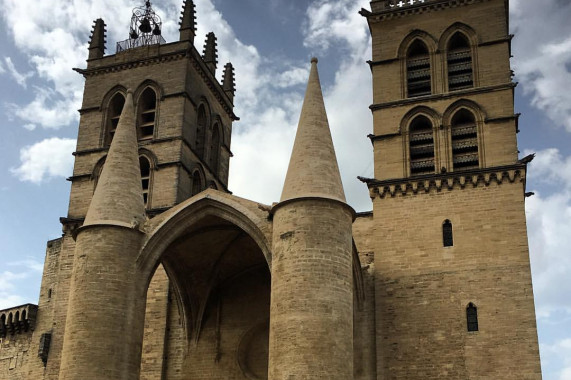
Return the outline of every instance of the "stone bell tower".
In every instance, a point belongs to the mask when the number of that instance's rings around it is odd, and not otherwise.
[[[373,80],[373,134],[369,136],[374,147],[375,179],[366,179],[373,203],[377,243],[375,251],[377,371],[378,379],[420,379],[463,378],[541,379],[524,207],[527,159],[518,160],[518,114],[514,114],[514,89],[510,64],[512,36],[508,33],[508,0],[423,0],[399,1],[373,0],[370,10],[360,11],[369,23],[373,49],[370,64]]]

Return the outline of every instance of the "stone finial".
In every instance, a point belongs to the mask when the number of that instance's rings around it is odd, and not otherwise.
[[[203,52],[203,59],[212,73],[215,73],[218,61],[217,43],[217,39],[214,33],[211,32],[207,34]]]
[[[105,162],[85,219],[84,226],[100,224],[120,225],[132,228],[141,224],[145,221],[145,210],[139,161],[136,122],[132,93],[129,91]]]
[[[183,4],[183,9],[181,13],[180,24],[180,41],[188,41],[193,42],[196,34],[196,16],[195,5],[193,0],[185,0]]]
[[[311,58],[311,69],[291,157],[281,197],[282,202],[291,199],[309,197],[317,197],[337,200],[346,203],[345,197],[324,104],[317,67],[317,58]]]
[[[101,58],[105,55],[106,32],[106,25],[103,20],[100,18],[94,21],[92,33],[90,37],[89,48],[89,53],[88,60]]]
[[[229,62],[224,66],[223,83],[223,89],[230,99],[233,101],[235,93],[235,78],[233,65]]]

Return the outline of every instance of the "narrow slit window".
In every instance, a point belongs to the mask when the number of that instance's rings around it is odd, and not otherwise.
[[[450,39],[448,46],[447,62],[448,70],[448,77],[449,91],[453,91],[473,87],[473,76],[472,57],[470,45],[467,38],[462,33],[458,32]]]
[[[474,332],[479,331],[478,322],[477,308],[476,307],[473,303],[470,303],[467,308],[466,310],[467,322],[467,331],[470,332]]]
[[[475,169],[479,168],[478,138],[477,133],[477,126],[474,115],[466,109],[462,109],[456,113],[452,119],[451,127],[452,145],[453,167],[454,171]]]
[[[215,124],[213,128],[211,141],[210,154],[210,167],[213,172],[215,176],[218,176],[218,166],[220,150],[220,138],[219,125]]]
[[[410,171],[412,175],[432,174],[435,170],[435,162],[433,128],[431,121],[427,117],[420,115],[413,120],[410,125],[409,141],[410,159]]]
[[[196,150],[198,155],[200,159],[204,159],[205,143],[205,139],[207,124],[207,116],[205,106],[201,105],[198,110],[197,120],[196,143]]]
[[[149,87],[144,90],[139,99],[138,109],[139,111],[138,119],[139,127],[139,139],[149,139],[153,138],[156,122],[156,114],[157,100],[155,91]]]
[[[125,102],[125,98],[121,93],[117,93],[112,97],[108,107],[107,116],[106,128],[105,141],[106,146],[110,145],[118,125],[119,121]]]
[[[432,94],[431,93],[431,77],[430,56],[426,46],[421,40],[415,40],[408,49],[406,58],[407,78],[407,93],[409,98]]]
[[[443,229],[443,243],[444,247],[449,247],[453,246],[453,228],[452,224],[450,220],[446,220],[443,224],[442,231]]]
[[[147,206],[149,199],[150,183],[150,179],[151,173],[149,160],[146,157],[142,156],[139,159],[140,168],[142,185],[143,194],[143,198],[145,206]]]

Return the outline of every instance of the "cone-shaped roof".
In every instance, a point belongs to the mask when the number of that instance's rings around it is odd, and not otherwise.
[[[312,58],[309,78],[292,153],[280,201],[303,197],[317,197],[334,199],[342,202],[346,201],[326,113],[317,67],[317,58]]]
[[[121,116],[91,202],[83,225],[104,224],[114,224],[136,226],[143,223],[145,219],[145,208],[143,198],[140,170],[136,127],[132,93],[128,92]]]

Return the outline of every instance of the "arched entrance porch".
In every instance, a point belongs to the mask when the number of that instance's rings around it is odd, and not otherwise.
[[[267,213],[254,203],[212,190],[208,190],[151,221],[148,226],[148,237],[136,263],[149,280],[141,372],[141,379],[267,379],[269,305],[270,299],[270,262],[269,239],[270,223],[267,219]]]

